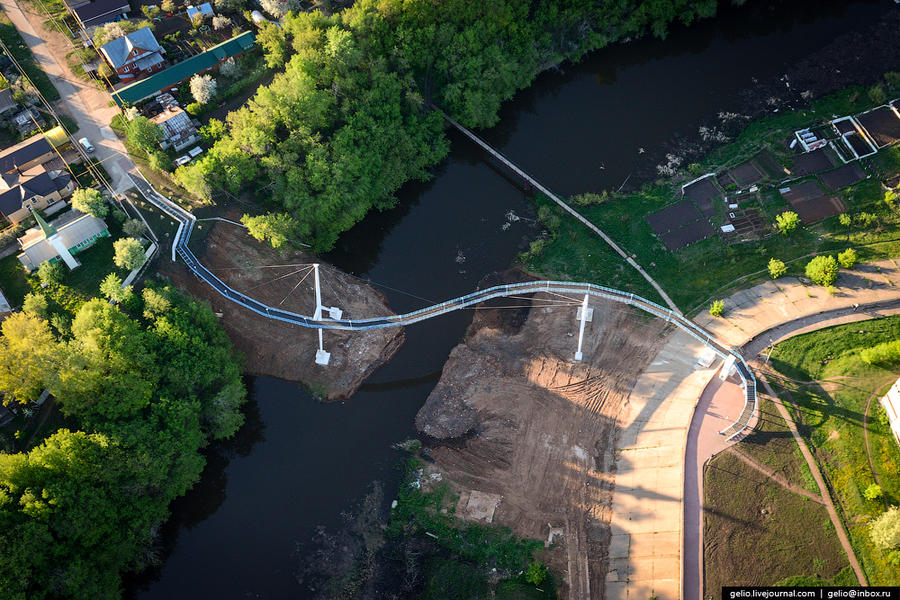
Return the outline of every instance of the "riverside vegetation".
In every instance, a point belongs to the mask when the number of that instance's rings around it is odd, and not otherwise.
[[[640,3],[536,0],[522,3],[503,0],[475,3],[458,0],[436,4],[422,0],[362,0],[332,17],[315,11],[284,16],[283,27],[263,26],[257,35],[270,68],[284,69],[243,107],[228,115],[224,127],[212,126],[218,137],[204,157],[176,170],[176,179],[191,193],[205,200],[250,190],[263,199],[258,214],[244,217],[252,236],[279,244],[285,241],[309,243],[317,252],[332,248],[339,234],[361,220],[372,209],[387,209],[396,203],[395,193],[406,181],[429,178],[428,170],[449,152],[441,115],[430,106],[437,105],[466,126],[482,127],[494,124],[501,104],[545,69],[565,60],[577,60],[591,50],[650,32],[663,38],[671,21],[686,23],[715,14],[715,0],[656,0]]]
[[[190,301],[168,286],[149,283],[140,295],[120,289],[121,309],[99,298],[60,303],[37,292],[26,297],[26,312],[15,313],[3,322],[0,343],[0,385],[5,401],[32,404],[46,388],[62,415],[62,425],[55,431],[18,450],[0,453],[0,599],[66,598],[120,598],[122,573],[158,563],[158,534],[171,500],[187,492],[198,480],[206,462],[200,450],[212,440],[231,436],[244,423],[240,408],[246,396],[239,364],[228,340],[208,306]]]

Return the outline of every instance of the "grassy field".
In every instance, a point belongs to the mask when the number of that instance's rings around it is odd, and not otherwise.
[[[829,328],[787,340],[776,346],[770,361],[781,375],[778,385],[784,398],[789,393],[799,407],[794,416],[802,435],[807,439],[823,472],[870,584],[900,585],[900,569],[887,563],[887,554],[870,543],[867,523],[884,511],[886,505],[900,503],[900,451],[887,426],[878,417],[877,399],[898,376],[900,365],[889,369],[866,365],[859,357],[859,351],[885,341],[897,339],[900,334],[900,315]],[[862,495],[865,488],[876,482],[882,486],[884,499],[868,500]],[[872,462],[870,467],[866,447],[864,426],[866,410],[871,401],[867,428]]]
[[[58,99],[60,95],[47,76],[39,66],[33,56],[30,50],[24,42],[15,27],[4,12],[0,10],[0,39],[9,49],[13,56],[20,65],[32,82],[46,99],[49,103]]]
[[[848,562],[835,535],[832,524],[824,507],[771,481],[762,473],[746,464],[728,451],[714,458],[706,468],[705,477],[704,551],[705,561],[705,597],[721,598],[722,585],[773,585],[789,577],[812,576],[830,580],[841,575]]]
[[[787,236],[775,234],[759,241],[727,244],[716,235],[672,253],[664,247],[645,220],[646,216],[680,199],[680,185],[695,176],[686,172],[670,180],[661,180],[633,194],[616,196],[604,203],[575,208],[607,233],[657,280],[683,311],[691,314],[703,309],[714,299],[768,278],[766,267],[770,258],[777,258],[788,264],[790,274],[801,274],[810,255],[839,252],[848,247],[856,248],[862,261],[900,255],[900,213],[885,203],[880,183],[873,178],[838,192],[854,222],[849,229],[840,225],[836,216],[798,230]],[[545,198],[540,197],[535,201],[548,217],[543,221],[551,236],[520,257],[522,267],[546,277],[589,281],[637,293],[659,302],[659,297],[634,269],[629,267],[597,237]],[[692,174],[717,171],[751,157],[767,146],[776,157],[786,154],[783,142],[793,129],[841,114],[862,110],[873,104],[861,89],[852,88],[819,100],[808,110],[771,115],[749,124],[733,143],[715,150],[698,166],[691,166]],[[900,148],[883,150],[867,163],[871,171],[881,174],[900,172]],[[789,206],[776,190],[763,188],[757,205],[770,218]],[[858,219],[862,212],[875,214],[875,220],[864,227]]]

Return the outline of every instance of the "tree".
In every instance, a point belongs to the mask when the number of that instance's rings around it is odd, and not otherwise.
[[[293,232],[296,228],[297,222],[290,215],[283,213],[275,213],[257,216],[242,215],[241,222],[248,227],[248,233],[257,240],[268,241],[271,246],[277,249],[289,241],[293,236]]]
[[[103,218],[107,216],[109,212],[109,207],[102,195],[98,190],[91,188],[79,188],[74,191],[70,200],[71,206],[82,213],[91,215],[98,218]]]
[[[219,72],[224,76],[230,78],[238,78],[241,74],[241,68],[232,56],[230,58],[222,62],[219,67]]]
[[[154,5],[146,5],[141,7],[141,10],[145,17],[150,20],[157,19],[155,18],[159,17],[161,11],[160,8]]]
[[[122,280],[116,273],[109,273],[103,280],[100,285],[100,290],[101,294],[110,300],[119,303],[128,301],[133,295],[133,290],[131,286],[122,287]]]
[[[129,270],[133,270],[138,268],[145,262],[146,258],[143,248],[140,242],[134,238],[129,237],[116,240],[113,245],[114,249],[114,256],[113,260],[116,266]]]
[[[858,261],[858,257],[856,252],[853,248],[849,248],[844,251],[839,253],[837,257],[841,267],[847,269],[852,269]]]
[[[807,265],[805,271],[807,277],[815,283],[824,287],[830,286],[834,284],[837,278],[838,270],[838,263],[834,256],[818,256],[812,259]]]
[[[113,77],[114,73],[109,65],[104,62],[100,62],[97,67],[97,75],[103,79],[109,79]]]
[[[712,316],[716,317],[720,317],[723,315],[725,306],[724,300],[715,300],[711,305],[709,311]]]
[[[246,6],[246,0],[215,0],[214,4],[216,9],[220,12],[227,12],[236,13],[242,11]]]
[[[37,275],[42,284],[49,285],[58,284],[62,281],[64,274],[63,269],[59,262],[46,261],[40,265],[37,271]]]
[[[155,149],[163,138],[163,132],[162,127],[152,122],[144,116],[138,116],[127,124],[125,130],[126,136],[129,142],[141,150],[148,154]]]
[[[872,500],[872,501],[880,499],[883,495],[883,491],[881,487],[877,484],[873,483],[866,488],[864,492],[864,497],[868,500]]]
[[[217,82],[211,75],[207,74],[202,75],[196,74],[190,80],[190,88],[193,98],[200,104],[206,104],[214,97],[217,91]]]
[[[168,14],[174,13],[178,9],[174,1],[175,0],[162,0],[161,4],[160,6],[162,10]]]
[[[879,84],[874,85],[868,89],[867,94],[870,100],[874,103],[878,104],[882,104],[886,101],[887,97],[883,86],[879,82]]]
[[[224,123],[220,119],[211,118],[206,125],[200,127],[199,132],[206,143],[211,144],[226,135],[227,129]]]
[[[95,48],[99,48],[109,42],[123,36],[127,33],[119,21],[114,21],[97,27],[94,31],[93,40]]]
[[[896,548],[900,547],[900,508],[893,506],[870,523],[870,538],[877,547],[884,549]]]
[[[49,305],[45,295],[40,293],[28,293],[24,298],[22,308],[24,312],[34,317],[46,319]]]
[[[539,586],[544,582],[547,576],[548,572],[546,565],[540,562],[533,562],[527,567],[525,574],[525,578],[527,582],[533,584],[531,585]]]
[[[143,221],[139,219],[127,219],[123,224],[123,233],[127,236],[136,238],[144,233],[146,229],[146,227]]]
[[[841,213],[839,216],[839,221],[840,225],[847,228],[847,237],[848,243],[850,238],[850,229],[852,222],[851,216],[845,213]]]
[[[289,12],[296,10],[298,5],[297,0],[261,0],[260,4],[265,11],[277,19],[279,19]]]
[[[207,164],[207,157],[199,161],[195,161],[187,165],[178,167],[175,172],[175,178],[177,182],[185,188],[188,192],[202,200],[207,201],[211,200],[212,194],[212,189],[207,176],[210,171]]]
[[[149,153],[149,166],[156,171],[165,172],[171,172],[174,166],[173,162],[169,156],[164,152],[160,150],[155,150]]]
[[[776,216],[777,227],[784,236],[798,228],[800,222],[799,217],[794,211],[785,211]]]
[[[2,333],[0,340],[0,391],[7,395],[5,399],[13,399],[24,404],[37,400],[50,378],[58,369],[62,358],[59,352],[59,345],[52,333],[47,322],[36,316],[23,312],[11,314],[0,326]]]
[[[214,30],[220,31],[232,26],[232,20],[228,17],[217,15],[212,18],[212,25]],[[233,63],[233,58],[231,59]],[[220,69],[221,72],[221,66]]]
[[[777,279],[785,275],[787,271],[787,267],[783,261],[773,258],[771,258],[768,264],[768,270],[770,275],[772,279]]]
[[[284,29],[273,23],[262,23],[259,27],[257,34],[257,41],[262,47],[266,62],[266,65],[270,68],[279,68],[285,64],[288,49],[288,45]]]

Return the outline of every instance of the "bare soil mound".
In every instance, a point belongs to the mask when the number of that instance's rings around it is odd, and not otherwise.
[[[225,299],[181,265],[164,259],[160,271],[178,286],[198,298],[208,301],[220,316],[222,324],[234,344],[246,356],[246,370],[251,374],[272,376],[304,383],[316,394],[327,400],[345,399],[352,395],[370,373],[390,359],[403,343],[405,337],[401,329],[383,329],[365,332],[324,331],[324,347],[332,355],[329,366],[318,366],[314,361],[319,338],[316,330],[268,319]],[[233,288],[268,304],[303,314],[313,314],[315,307],[313,276],[308,265],[317,261],[316,257],[297,251],[279,252],[249,237],[243,228],[223,222],[216,222],[201,248],[193,248],[201,261],[214,273]],[[391,314],[384,295],[358,280],[325,264],[320,267],[323,305],[341,307],[345,318],[380,316]]]
[[[501,498],[492,521],[509,527],[519,536],[546,540],[552,528],[562,528],[562,536],[548,552],[548,560],[557,571],[568,574],[567,582],[580,581],[578,588],[592,590],[591,595],[602,594],[607,562],[608,525],[615,458],[616,419],[636,380],[665,340],[666,324],[618,304],[591,298],[593,320],[585,330],[584,362],[573,362],[578,337],[577,298],[565,299],[556,294],[534,294],[523,324],[511,332],[509,318],[498,314],[517,311],[497,306],[477,314],[466,340],[452,351],[440,381],[415,419],[418,430],[433,438],[434,467],[462,494],[497,495]]]

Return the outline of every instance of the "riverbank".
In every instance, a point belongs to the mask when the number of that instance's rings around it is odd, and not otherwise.
[[[579,328],[575,316],[578,300],[538,293],[529,300],[498,301],[478,313],[463,342],[452,351],[439,382],[416,417],[417,430],[426,435],[436,471],[462,495],[489,499],[487,511],[471,500],[456,513],[508,527],[519,537],[553,541],[545,557],[553,572],[565,574],[562,596],[586,597],[603,588],[606,573],[617,417],[631,390],[632,383],[655,354],[664,337],[665,323],[639,315],[631,308],[592,300],[596,317],[587,326],[584,347],[585,362],[573,362]]]
[[[159,272],[196,297],[210,303],[235,347],[246,357],[245,370],[250,375],[265,375],[304,383],[316,396],[329,401],[349,398],[375,369],[390,360],[405,340],[402,329],[381,329],[363,332],[328,331],[323,333],[324,348],[332,355],[328,366],[317,365],[314,360],[318,342],[318,330],[295,326],[263,317],[223,298],[206,284],[192,276],[182,264],[163,260]],[[230,286],[272,306],[277,306],[302,314],[313,314],[315,310],[312,264],[319,259],[299,251],[279,252],[249,237],[243,227],[220,221],[202,223],[201,228],[209,228],[197,253],[203,263]],[[320,273],[323,305],[340,307],[346,318],[392,314],[383,295],[359,280],[322,263]]]

